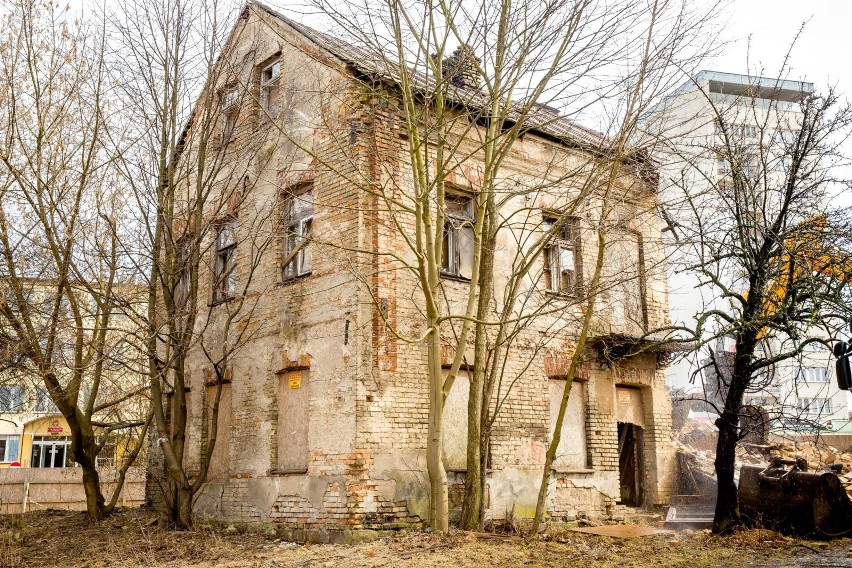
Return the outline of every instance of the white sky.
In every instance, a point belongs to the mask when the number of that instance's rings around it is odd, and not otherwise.
[[[708,66],[713,70],[740,73],[757,72],[774,77],[779,75],[785,54],[801,25],[806,22],[805,27],[791,54],[789,79],[813,81],[818,92],[834,84],[848,98],[852,91],[852,66],[849,61],[852,54],[852,3],[848,0],[735,0],[732,5],[723,39],[732,42],[727,48],[725,54],[712,60]]]

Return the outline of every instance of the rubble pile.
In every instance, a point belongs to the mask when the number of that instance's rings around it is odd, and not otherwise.
[[[818,471],[833,465],[840,470],[837,473],[848,494],[852,497],[852,452],[842,452],[827,443],[824,436],[808,438],[793,438],[774,435],[764,444],[741,442],[737,447],[736,460],[737,482],[741,465],[757,465],[768,464],[769,460],[776,457],[793,460],[802,458],[807,461],[809,469]],[[714,464],[717,433],[716,425],[707,420],[686,420],[681,428],[673,431],[674,443],[677,453],[680,472],[681,493],[704,494],[715,482]]]

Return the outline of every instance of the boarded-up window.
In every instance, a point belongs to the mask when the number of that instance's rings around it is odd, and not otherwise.
[[[457,375],[445,402],[444,413],[444,426],[443,439],[445,468],[449,470],[466,470],[467,442],[468,429],[467,424],[467,416],[470,384],[468,371],[460,370]],[[444,381],[446,380],[448,369],[443,372]]]
[[[564,419],[561,430],[561,436],[554,467],[557,471],[571,469],[583,469],[588,468],[586,426],[586,408],[585,383],[580,381],[573,381]],[[554,431],[562,398],[567,384],[566,380],[559,378],[553,378],[548,381],[549,385],[550,409],[550,424],[549,429],[551,437]]]
[[[221,384],[221,392],[218,407],[218,414],[216,432],[216,438],[208,470],[208,481],[222,482],[227,480],[229,475],[229,457],[231,410],[231,383]],[[212,433],[212,427],[217,389],[216,385],[207,386],[206,394],[207,402],[207,438],[208,444]]]
[[[628,230],[617,229],[610,232],[606,246],[605,267],[605,277],[602,286],[602,299],[610,311],[612,324],[625,327],[624,331],[628,333],[637,331],[647,326],[643,291],[644,287],[640,234]]]
[[[310,388],[310,369],[279,373],[278,405],[278,469],[282,471],[307,471],[309,454],[308,439]]]
[[[616,417],[618,422],[630,423],[644,428],[644,410],[642,400],[642,392],[639,388],[618,386],[616,389]]]

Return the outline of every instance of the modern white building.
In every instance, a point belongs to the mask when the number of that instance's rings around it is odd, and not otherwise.
[[[745,175],[783,176],[787,161],[782,148],[794,138],[801,119],[800,100],[814,91],[812,83],[709,71],[702,71],[673,91],[644,117],[645,130],[653,142],[666,141],[656,145],[655,158],[660,162],[661,214],[669,226],[666,232],[669,248],[669,301],[672,323],[695,329],[697,314],[713,308],[725,310],[728,302],[718,297],[718,287],[701,284],[689,267],[695,260],[695,243],[684,243],[685,235],[698,234],[695,226],[685,227],[684,223],[696,222],[694,211],[701,211],[701,218],[712,219],[717,193],[706,191],[711,187],[723,187],[731,173],[730,160],[716,150],[723,130],[743,152],[742,171]],[[785,361],[770,369],[755,392],[746,392],[745,403],[758,404],[779,417],[776,423],[791,429],[805,429],[847,420],[849,412],[846,392],[838,390],[834,376],[834,360],[829,349],[821,344],[811,344],[799,358]],[[711,349],[723,352],[734,348],[732,343],[720,341],[673,363],[667,371],[667,385],[691,391],[714,390],[704,383],[716,383],[714,373],[706,373]],[[768,340],[764,348],[776,353],[782,340]],[[748,150],[750,146],[758,148],[750,160]],[[825,201],[821,195],[814,195],[815,202]]]

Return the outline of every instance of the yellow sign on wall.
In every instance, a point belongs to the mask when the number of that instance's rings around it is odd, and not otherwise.
[[[289,389],[297,389],[301,387],[301,382],[302,376],[300,372],[291,372],[289,378]]]

